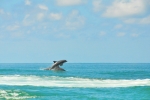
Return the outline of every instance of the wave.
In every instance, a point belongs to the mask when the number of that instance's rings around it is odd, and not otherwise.
[[[4,85],[19,86],[34,86],[51,87],[71,87],[88,88],[102,88],[109,87],[107,88],[120,87],[126,87],[143,86],[150,86],[150,79],[133,79],[129,80],[123,79],[116,80],[108,79],[93,79],[83,78],[71,77],[67,77],[49,76],[36,76],[32,75],[28,76],[18,75],[0,75],[0,85]]]
[[[36,96],[31,96],[27,93],[19,90],[1,90],[0,88],[0,99],[5,100],[5,99],[8,100],[20,100],[32,98],[36,98]]]

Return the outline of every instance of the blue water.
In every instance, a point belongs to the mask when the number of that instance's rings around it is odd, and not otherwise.
[[[121,63],[65,63],[62,67],[67,71],[63,72],[58,72],[43,70],[51,65],[51,63],[35,63],[25,64],[21,63],[13,64],[6,63],[4,64],[0,64],[0,100],[56,100],[150,100],[150,63],[135,63],[131,64]]]

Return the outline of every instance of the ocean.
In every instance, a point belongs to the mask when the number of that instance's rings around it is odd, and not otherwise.
[[[150,63],[65,63],[62,67],[67,71],[63,72],[56,72],[43,69],[52,65],[52,63],[0,63],[0,100],[150,100]]]

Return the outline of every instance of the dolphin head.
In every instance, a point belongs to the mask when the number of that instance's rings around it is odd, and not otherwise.
[[[64,62],[67,62],[67,60],[64,60]]]

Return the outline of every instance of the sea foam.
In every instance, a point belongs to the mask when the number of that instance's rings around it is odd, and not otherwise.
[[[30,86],[34,86],[51,87],[68,87],[90,88],[106,88],[125,87],[143,86],[150,86],[150,79],[133,79],[129,80],[125,79],[117,79],[119,80],[111,79],[94,79],[84,78],[72,77],[68,77],[50,76],[36,76],[32,75],[28,76],[18,75],[0,75],[0,85],[22,86],[26,86],[26,85]]]
[[[4,99],[9,100],[22,100],[32,98],[36,98],[36,96],[31,96],[27,93],[23,91],[17,90],[1,90],[0,88],[0,100],[3,99],[1,100],[6,100]]]

